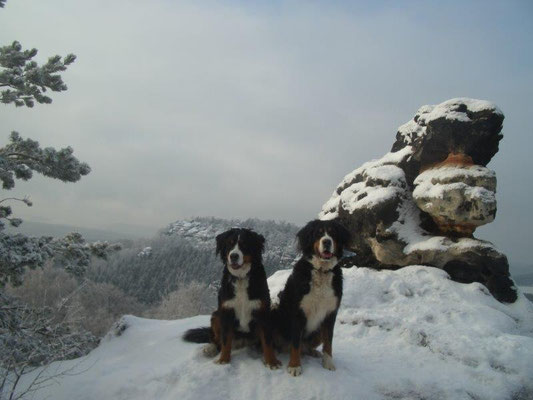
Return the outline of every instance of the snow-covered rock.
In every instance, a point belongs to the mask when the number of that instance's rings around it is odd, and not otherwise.
[[[446,166],[429,169],[418,175],[414,182],[413,198],[420,209],[430,215],[442,231],[448,231],[456,233],[468,232],[470,234],[479,226],[492,222],[496,213],[496,177],[494,172],[484,167],[475,165],[467,166],[446,165]]]
[[[496,177],[494,172],[485,167],[498,150],[504,116],[494,104],[481,100],[458,98],[446,101],[438,105],[421,107],[411,121],[399,127],[391,152],[379,159],[368,162],[346,175],[323,206],[318,218],[325,219],[337,218],[353,233],[349,249],[356,254],[344,263],[375,268],[396,268],[416,264],[430,265],[445,270],[454,280],[465,283],[482,282],[498,300],[508,302],[516,301],[516,292],[510,276],[507,258],[490,243],[473,237],[473,232],[478,226],[492,222],[496,214]]]
[[[55,400],[124,399],[132,400],[243,399],[351,399],[380,400],[408,399],[445,400],[524,400],[533,398],[533,305],[520,293],[517,301],[509,306],[496,301],[480,283],[463,285],[452,281],[443,270],[419,266],[410,266],[396,271],[379,271],[363,268],[345,270],[344,296],[337,320],[333,344],[333,354],[337,370],[333,372],[323,368],[319,359],[303,357],[303,376],[293,378],[283,369],[272,371],[263,366],[260,353],[252,349],[234,350],[231,364],[222,367],[201,354],[201,345],[182,342],[181,336],[186,329],[209,324],[209,316],[203,316],[173,321],[159,321],[126,316],[95,350],[85,357],[51,365],[45,373],[68,371],[67,375],[35,394],[35,400],[50,398]],[[268,280],[273,297],[281,290],[290,271],[278,271]],[[280,357],[286,368],[288,356],[283,353]],[[32,377],[28,375],[21,384],[21,390]]]
[[[152,247],[148,246],[146,246],[137,254],[137,258],[138,257],[142,258],[149,257],[152,255]]]
[[[472,157],[474,164],[485,166],[497,152],[499,142],[503,137],[500,133],[504,116],[501,110],[494,104],[489,101],[466,98],[454,98],[437,105],[427,105],[420,107],[412,120],[399,127],[392,149],[393,153],[407,146],[413,147],[413,160],[425,165],[444,160],[450,152],[457,150]]]

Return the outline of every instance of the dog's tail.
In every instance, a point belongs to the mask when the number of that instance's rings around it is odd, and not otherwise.
[[[201,328],[196,328],[186,331],[182,337],[184,341],[196,343],[209,343],[211,340],[211,327],[203,327]]]

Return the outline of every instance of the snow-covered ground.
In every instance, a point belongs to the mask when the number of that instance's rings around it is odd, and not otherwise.
[[[208,316],[202,316],[176,321],[159,321],[127,316],[120,323],[128,327],[119,335],[112,331],[93,352],[81,359],[53,364],[47,371],[69,370],[69,374],[56,383],[37,392],[34,399],[181,399],[269,399],[355,399],[470,400],[474,399],[515,400],[533,399],[533,305],[520,292],[518,301],[510,306],[495,301],[481,284],[460,284],[449,280],[443,271],[429,267],[411,266],[395,271],[375,271],[364,268],[345,270],[345,292],[335,331],[333,350],[337,371],[323,369],[319,359],[304,357],[302,377],[292,377],[285,371],[288,355],[280,355],[285,368],[272,371],[263,366],[260,353],[250,349],[235,350],[230,365],[221,366],[200,354],[200,345],[185,343],[180,338],[185,329],[208,324]],[[268,280],[274,296],[282,288],[289,271],[279,271]]]

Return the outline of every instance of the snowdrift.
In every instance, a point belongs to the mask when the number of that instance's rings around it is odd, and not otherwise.
[[[410,266],[396,271],[376,271],[364,268],[345,270],[344,295],[335,330],[333,350],[337,371],[333,372],[323,369],[319,359],[304,357],[302,377],[291,377],[285,370],[288,360],[287,355],[280,355],[284,368],[273,372],[264,367],[259,353],[251,349],[235,350],[230,365],[220,366],[201,354],[199,345],[184,343],[180,336],[187,329],[208,324],[208,315],[174,321],[158,321],[125,316],[94,351],[81,359],[52,364],[45,373],[69,372],[56,383],[38,391],[34,399],[181,399],[269,399],[383,399],[470,400],[474,399],[515,400],[533,399],[533,305],[520,293],[517,303],[507,305],[497,302],[481,284],[460,284],[449,280],[446,273],[438,269],[419,266]],[[279,271],[269,279],[273,299],[282,287],[290,271]]]

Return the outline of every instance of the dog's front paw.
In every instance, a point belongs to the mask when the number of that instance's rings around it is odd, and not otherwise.
[[[214,361],[216,363],[214,364],[222,365],[230,363],[230,359],[229,358],[225,358],[221,357]]]
[[[280,361],[275,358],[274,359],[269,361],[265,362],[266,367],[272,370],[276,370],[280,368],[282,365],[281,361]]]
[[[301,375],[302,371],[302,370],[301,366],[291,367],[289,366],[287,370],[290,375],[295,377]]]
[[[336,369],[331,356],[326,353],[323,353],[322,360],[322,366],[326,369],[333,371],[337,370]]]
[[[218,350],[215,344],[211,343],[207,344],[202,348],[202,353],[207,357],[213,357],[217,355],[218,354]]]

